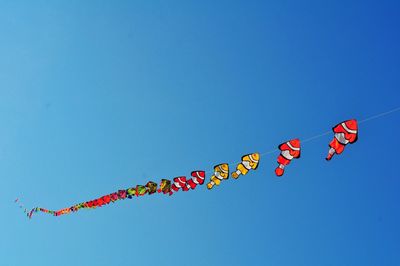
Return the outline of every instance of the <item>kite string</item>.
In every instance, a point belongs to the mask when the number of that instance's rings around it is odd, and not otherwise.
[[[396,112],[400,110],[400,107],[396,107],[398,108],[395,108],[389,111],[374,115],[370,117],[364,119],[360,121],[359,120],[359,124],[375,119],[392,113]]]

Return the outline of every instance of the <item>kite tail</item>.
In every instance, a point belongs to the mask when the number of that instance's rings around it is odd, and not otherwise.
[[[113,203],[120,200],[129,199],[136,197],[155,194],[157,191],[162,192],[167,195],[171,192],[171,181],[166,179],[162,179],[160,184],[160,188],[157,190],[158,184],[152,181],[148,181],[146,185],[139,185],[126,189],[121,189],[117,191],[110,194],[104,195],[96,199],[76,204],[70,207],[57,210],[50,210],[45,208],[39,207],[32,208],[29,212],[26,208],[24,211],[29,219],[31,219],[34,213],[40,212],[55,216],[61,216],[72,212],[76,212],[82,209],[92,209]],[[182,190],[187,191],[189,187],[193,190],[198,185],[202,185],[205,177],[205,171],[193,171],[191,174],[194,179],[190,179],[193,183],[183,184]],[[16,199],[14,203],[18,203],[19,199]],[[21,209],[23,206],[21,204]]]

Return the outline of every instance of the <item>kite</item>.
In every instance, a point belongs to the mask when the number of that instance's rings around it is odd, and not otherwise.
[[[14,201],[17,205],[23,210],[30,219],[34,213],[41,212],[50,214],[54,216],[59,216],[78,211],[82,209],[93,209],[114,203],[118,201],[146,195],[151,195],[157,193],[167,195],[171,195],[181,190],[186,191],[194,190],[199,185],[203,185],[206,177],[206,172],[201,170],[191,171],[191,176],[188,180],[185,176],[174,177],[172,181],[168,179],[161,179],[159,185],[153,181],[149,181],[144,185],[138,185],[126,189],[122,189],[100,197],[96,199],[76,204],[70,207],[57,210],[50,210],[39,207],[34,208],[28,211],[17,197]],[[237,164],[236,171],[230,172],[230,168],[228,163],[222,163],[214,166],[214,172],[207,184],[207,188],[210,190],[215,186],[219,186],[222,180],[229,179],[230,174],[234,179],[238,179],[240,175],[245,175],[251,170],[255,170],[258,168],[261,154],[257,153],[250,153],[241,157],[241,162]],[[329,161],[336,154],[341,154],[347,144],[352,144],[356,142],[358,138],[358,131],[357,120],[351,119],[340,123],[333,127],[334,137],[329,144],[330,149],[326,158]],[[276,176],[283,176],[286,167],[294,159],[300,158],[301,152],[300,139],[293,139],[279,145],[280,154],[277,159],[278,166],[275,170]],[[360,123],[400,110],[400,108],[397,108],[392,111],[373,116],[360,122]],[[325,135],[329,132],[305,140],[303,143]],[[276,150],[264,153],[265,154],[274,152]]]
[[[280,144],[278,147],[281,152],[277,159],[277,161],[279,165],[275,170],[276,175],[281,177],[284,173],[284,169],[286,165],[290,164],[291,160],[300,158],[300,140],[298,139],[294,139]]]
[[[237,165],[237,171],[232,173],[232,177],[236,179],[240,176],[238,175],[245,175],[249,172],[248,171],[252,169],[255,170],[257,169],[259,163],[260,157],[259,153],[251,153],[253,154],[248,154],[243,156],[242,158],[242,162]]]
[[[157,192],[157,183],[150,181],[146,184],[147,190],[148,188],[148,193],[149,195],[153,194]]]
[[[221,181],[224,179],[228,179],[229,177],[229,166],[227,163],[224,163],[214,166],[214,175],[212,175],[210,179],[211,180],[208,184],[207,182],[207,187],[208,189],[212,189],[214,185],[215,185],[219,186]]]
[[[187,181],[187,188],[192,190],[196,188],[197,185],[201,185],[204,183],[205,175],[205,171],[192,171],[191,174],[192,178]]]
[[[130,200],[131,199],[135,196],[136,196],[136,188],[128,188],[126,192],[127,192],[127,196]],[[110,200],[110,196],[108,195],[103,197],[107,197],[108,203]]]
[[[353,119],[351,120],[347,120],[338,124],[334,127],[332,129],[335,134],[333,139],[330,143],[329,146],[330,148],[328,154],[326,158],[327,161],[331,160],[334,154],[341,154],[348,143],[352,144],[356,142],[358,138],[358,131],[357,120]]]
[[[38,207],[34,208],[29,211],[22,205],[17,197],[14,201],[24,212],[30,219],[35,212],[41,212],[50,214],[54,216],[59,216],[84,209],[92,209],[113,203],[119,200],[130,199],[148,194],[151,195],[157,192],[164,194],[172,195],[180,190],[185,191],[194,190],[199,185],[203,185],[206,175],[205,171],[199,170],[191,172],[191,177],[188,181],[185,176],[174,177],[173,181],[166,179],[162,179],[157,190],[157,183],[150,181],[145,185],[139,185],[126,189],[122,189],[96,199],[76,204],[68,208],[64,208],[56,211]],[[347,144],[352,144],[356,142],[358,138],[358,129],[357,120],[351,119],[342,122],[333,127],[334,136],[333,140],[328,144],[330,148],[326,160],[330,161],[335,154],[341,154]],[[283,176],[285,167],[290,164],[291,160],[300,158],[301,148],[299,139],[293,139],[279,145],[280,154],[277,159],[279,165],[275,170],[276,176]],[[242,156],[241,161],[236,167],[236,171],[230,174],[235,180],[241,175],[245,175],[251,170],[257,170],[260,159],[260,153],[253,153]],[[222,180],[229,179],[230,170],[228,163],[223,163],[214,166],[214,173],[207,184],[207,187],[210,191],[215,185],[219,186]],[[400,106],[390,111],[386,112],[364,119],[360,123],[374,119],[400,110]],[[330,132],[320,134],[306,140],[302,143],[321,137]],[[276,150],[264,153],[265,154],[274,152]]]
[[[162,179],[160,184],[160,188],[158,189],[158,193],[168,194],[171,195],[171,181],[167,179]]]
[[[141,185],[137,185],[136,188],[136,195],[137,197],[141,196],[145,196],[143,195],[147,194],[148,190],[149,189],[145,186]]]
[[[175,192],[179,191],[179,189],[182,189],[182,191],[187,191],[189,190],[186,184],[186,177],[184,176],[179,176],[181,177],[176,177],[172,180],[175,182],[171,185],[171,194]]]

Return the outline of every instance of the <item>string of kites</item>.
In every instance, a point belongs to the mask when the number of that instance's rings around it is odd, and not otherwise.
[[[203,185],[206,178],[206,173],[202,170],[192,171],[189,180],[184,176],[175,177],[172,181],[168,179],[162,179],[159,185],[151,180],[147,184],[120,190],[100,197],[96,199],[76,204],[70,207],[54,211],[39,207],[34,208],[29,211],[25,209],[25,212],[28,218],[32,217],[33,213],[40,212],[46,213],[55,216],[59,216],[78,211],[82,209],[92,209],[113,203],[117,201],[147,195],[151,195],[157,192],[167,195],[171,195],[179,191],[186,191],[193,190],[199,185]],[[245,175],[250,171],[257,169],[260,161],[260,153],[251,153],[243,156],[233,172],[230,173],[229,163],[222,163],[214,166],[214,172],[206,186],[210,191],[214,187],[220,185],[222,181],[228,179],[230,174],[232,178],[237,179],[241,175]],[[332,128],[334,135],[333,139],[329,144],[329,150],[326,159],[328,162],[336,154],[341,154],[347,144],[351,144],[356,142],[358,137],[358,129],[357,120],[353,119],[341,122]],[[300,139],[293,139],[279,145],[280,154],[277,159],[278,165],[275,170],[276,176],[282,176],[285,171],[285,167],[289,165],[292,160],[300,158],[301,152]],[[17,203],[18,199],[14,201]]]

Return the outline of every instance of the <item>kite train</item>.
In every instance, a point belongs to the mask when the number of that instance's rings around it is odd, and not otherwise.
[[[78,211],[82,209],[92,209],[122,200],[158,193],[170,196],[180,191],[186,192],[204,184],[206,177],[205,171],[201,170],[191,171],[190,177],[182,176],[176,177],[171,180],[163,178],[159,184],[152,181],[147,182],[147,184],[119,190],[110,194],[102,196],[96,199],[76,204],[70,207],[58,210],[50,210],[39,207],[34,208],[31,210],[23,209],[27,216],[31,218],[34,213],[41,212],[50,214],[54,216],[59,216]],[[326,159],[328,162],[335,154],[339,155],[343,152],[346,145],[356,143],[358,136],[358,128],[356,119],[352,119],[340,123],[333,127],[334,138],[329,144],[329,150]],[[277,159],[278,166],[275,170],[276,176],[283,176],[286,167],[290,164],[293,159],[299,159],[301,152],[300,139],[293,139],[283,143],[278,146],[280,153]],[[249,172],[257,169],[259,165],[261,155],[258,153],[251,153],[243,156],[233,172],[231,174],[231,178],[238,179],[240,175],[247,175]],[[207,188],[210,190],[220,185],[223,180],[229,179],[230,171],[229,163],[222,163],[214,166],[214,172],[207,184]],[[19,204],[20,209],[25,207],[21,204]],[[17,205],[20,199],[15,199]]]

